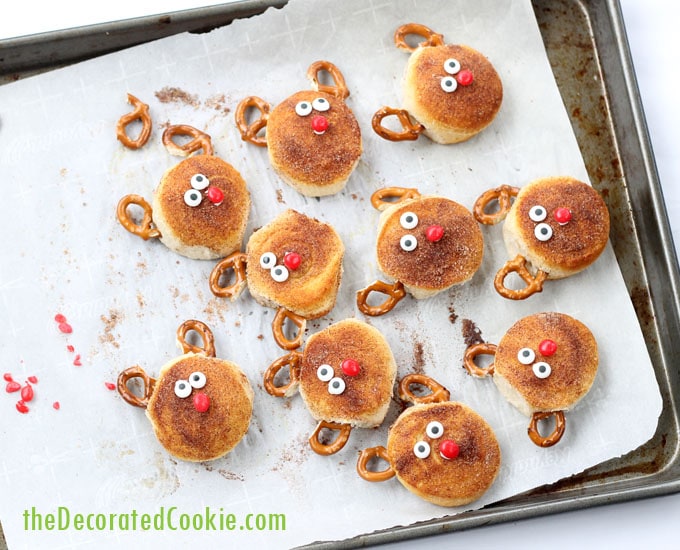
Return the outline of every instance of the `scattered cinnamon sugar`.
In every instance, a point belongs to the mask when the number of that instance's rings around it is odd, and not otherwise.
[[[221,111],[225,115],[230,113],[230,107],[226,106],[227,100],[225,94],[218,94],[212,96],[205,100],[204,105],[208,108],[213,109],[217,111]]]
[[[285,202],[283,198],[283,194],[281,189],[277,189],[276,192],[276,199],[278,203],[282,204],[286,203]]]
[[[484,343],[484,339],[482,338],[481,331],[472,320],[468,319],[462,319],[462,334],[466,345],[469,346],[480,343]]]
[[[155,97],[162,103],[180,103],[191,106],[198,107],[199,104],[197,95],[189,93],[179,88],[166,86],[159,91],[155,93]]]
[[[423,344],[420,342],[416,342],[414,345],[414,363],[413,372],[419,374],[423,374],[425,369],[425,361]]]
[[[453,324],[455,323],[458,317],[458,316],[455,312],[454,306],[450,305],[448,308],[449,314],[449,321]]]
[[[100,319],[104,324],[104,333],[99,338],[100,344],[108,343],[119,349],[120,345],[116,340],[113,334],[113,331],[116,327],[119,321],[123,319],[123,314],[119,311],[114,309],[110,309],[108,317],[105,315],[101,315]]]

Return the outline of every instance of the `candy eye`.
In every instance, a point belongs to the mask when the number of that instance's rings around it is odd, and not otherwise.
[[[418,224],[419,220],[417,215],[412,212],[406,212],[401,215],[400,220],[400,225],[405,229],[411,229],[415,228]]]
[[[203,190],[208,187],[210,182],[208,178],[202,174],[198,173],[199,174],[194,174],[191,178],[190,182],[193,189],[199,190]]]
[[[296,114],[300,116],[305,116],[309,115],[312,111],[312,104],[307,101],[303,101],[296,104],[295,109]]]
[[[417,246],[417,239],[412,235],[407,235],[401,236],[400,243],[400,247],[405,251],[409,252],[415,250]]]
[[[423,441],[419,441],[414,445],[413,452],[417,458],[423,459],[427,458],[430,454],[431,450],[430,446],[427,442]]]
[[[540,241],[544,242],[549,240],[553,236],[553,231],[551,227],[546,223],[539,223],[534,230],[535,237]]]
[[[192,388],[188,381],[184,380],[176,380],[174,388],[174,392],[176,396],[183,399],[189,396],[192,392]]]
[[[328,390],[330,394],[334,395],[338,395],[343,393],[346,387],[345,383],[343,379],[338,377],[336,377],[331,379],[328,385]]]
[[[270,252],[265,252],[267,253],[262,254],[260,258],[260,266],[264,269],[271,270],[276,264],[276,257],[274,253]]]
[[[312,101],[312,106],[315,110],[323,112],[328,111],[330,108],[330,104],[327,99],[323,98],[317,98]]]
[[[443,425],[437,421],[433,421],[427,424],[426,430],[426,434],[431,438],[436,439],[442,436],[444,430]]]
[[[289,270],[284,266],[279,265],[274,267],[271,271],[271,276],[274,281],[279,282],[284,282],[288,279],[289,275]]]
[[[518,353],[517,357],[518,361],[522,364],[527,365],[531,364],[535,359],[535,352],[529,348],[522,348]]]
[[[454,75],[459,72],[461,68],[461,64],[457,59],[453,58],[448,58],[444,63],[444,70],[449,74]]]
[[[190,375],[189,379],[189,383],[191,387],[198,389],[202,388],[206,385],[207,379],[205,374],[199,371],[196,371]]]
[[[199,206],[202,201],[202,197],[201,194],[198,190],[194,189],[190,189],[185,192],[184,197],[184,201],[188,206],[193,207]]]
[[[326,382],[332,379],[334,375],[334,372],[331,366],[327,364],[323,364],[318,367],[317,372],[317,376],[321,381]]]
[[[549,364],[545,362],[538,362],[533,365],[532,369],[535,376],[541,379],[544,379],[550,376],[551,372],[551,368]]]
[[[457,83],[456,79],[450,76],[442,78],[440,83],[442,90],[448,93],[454,92],[457,88],[458,83]]]
[[[534,205],[529,211],[529,216],[532,221],[537,222],[541,222],[545,220],[547,216],[547,212],[545,208],[539,205]]]

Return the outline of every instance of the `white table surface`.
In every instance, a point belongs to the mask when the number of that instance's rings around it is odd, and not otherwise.
[[[670,495],[508,523],[422,539],[391,544],[385,547],[397,550],[427,546],[431,550],[455,547],[479,550],[487,548],[562,549],[601,547],[623,549],[643,547],[653,549],[676,548],[680,546],[680,494]],[[680,52],[680,35],[676,22],[680,10],[674,0],[620,0],[660,179],[677,250],[680,237],[680,163],[674,130],[680,127],[680,106],[677,100],[678,60]],[[58,2],[32,2],[14,3],[9,13],[5,9],[0,20],[0,39],[103,22],[221,3],[209,0],[118,0],[114,2],[83,2],[76,0],[62,0]]]

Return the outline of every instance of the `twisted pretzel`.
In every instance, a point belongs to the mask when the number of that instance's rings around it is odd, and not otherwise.
[[[151,205],[140,195],[132,194],[123,197],[119,202],[117,206],[117,218],[126,230],[146,240],[150,238],[159,238],[162,236],[159,230],[153,226]],[[140,224],[135,223],[128,214],[127,209],[129,205],[133,205],[141,207],[144,211],[143,219]]]
[[[393,187],[385,187],[374,192],[371,196],[371,203],[374,208],[380,211],[384,210],[390,206],[400,203],[407,200],[419,198],[421,195],[419,191],[415,188]],[[394,201],[390,201],[386,199],[398,199]]]
[[[286,350],[293,350],[300,347],[306,326],[306,320],[305,318],[283,308],[279,308],[272,322],[273,335],[276,343],[282,348]],[[283,326],[287,318],[299,329],[294,339],[288,339],[283,332]]]
[[[523,256],[519,255],[512,260],[509,260],[497,273],[494,279],[494,286],[497,292],[503,297],[514,300],[522,300],[542,291],[544,282],[548,277],[549,274],[539,269],[534,277],[526,267],[526,260]],[[523,289],[517,290],[510,289],[505,286],[505,280],[508,275],[513,272],[517,273],[525,283],[526,285]]]
[[[188,320],[181,324],[177,331],[177,340],[184,353],[190,352],[203,354],[209,357],[215,357],[216,355],[213,334],[209,327],[200,321],[196,320]],[[197,332],[203,340],[203,347],[196,346],[189,343],[186,338],[187,334],[191,331]]]
[[[134,107],[133,111],[120,117],[117,123],[116,128],[117,139],[124,145],[131,149],[137,149],[145,145],[151,135],[152,123],[149,113],[149,106],[141,101],[133,95],[128,93],[127,98],[128,102]],[[138,119],[142,124],[142,128],[137,138],[133,140],[127,134],[127,125]]]
[[[394,477],[395,472],[390,463],[386,448],[383,446],[376,446],[378,447],[367,448],[360,453],[356,468],[359,475],[367,481],[376,482],[384,481]],[[367,467],[368,462],[375,458],[379,458],[388,463],[388,467],[381,471],[370,471]]]
[[[214,295],[220,297],[227,297],[236,300],[247,285],[246,276],[246,272],[247,254],[239,252],[234,252],[216,264],[209,277],[209,287]],[[220,283],[221,276],[230,269],[233,269],[236,278],[235,282],[227,286],[221,286]]]
[[[399,397],[404,401],[414,404],[441,403],[449,400],[450,396],[450,392],[443,386],[428,376],[414,373],[406,376],[401,380],[398,387]],[[410,387],[417,384],[423,386],[430,390],[430,394],[423,396],[417,396],[411,391]]]
[[[464,355],[464,366],[472,376],[479,377],[491,376],[494,374],[495,364],[493,363],[485,368],[478,367],[474,361],[477,356],[482,355],[495,355],[497,348],[496,344],[482,343],[478,343],[468,347]]]
[[[277,397],[288,397],[294,394],[299,383],[300,373],[300,363],[302,356],[301,352],[293,351],[275,360],[266,370],[264,376],[264,386],[266,391],[271,395]],[[287,365],[289,368],[289,383],[278,387],[275,383],[275,378],[279,371]]]
[[[507,185],[504,185],[487,191],[480,196],[475,202],[473,209],[473,215],[478,222],[487,225],[494,225],[505,219],[512,205],[512,200],[519,192],[519,188]],[[491,214],[487,214],[486,209],[490,203],[497,200],[500,208],[496,213]]]
[[[254,96],[250,96],[241,101],[238,105],[235,111],[235,121],[243,140],[258,146],[267,147],[266,137],[258,137],[258,132],[267,126],[270,109],[270,105],[258,97]],[[249,125],[247,121],[246,114],[249,108],[257,108],[260,112],[260,117]]]
[[[156,380],[147,375],[145,371],[140,366],[133,366],[121,372],[118,377],[117,382],[117,389],[122,398],[128,403],[134,406],[142,408],[146,408],[155,386]],[[131,392],[127,386],[128,381],[134,378],[141,378],[143,382],[143,395],[141,398]]]
[[[411,52],[415,51],[418,47],[434,47],[444,45],[443,35],[436,33],[422,24],[410,23],[400,26],[395,32],[394,38],[395,44],[398,48]],[[415,47],[412,47],[406,43],[405,37],[410,34],[414,34],[426,39],[420,43]]]
[[[357,305],[359,310],[363,313],[370,316],[380,316],[392,310],[396,305],[400,301],[405,297],[406,292],[402,283],[398,281],[392,284],[381,281],[376,281],[367,287],[357,292]],[[367,303],[368,297],[371,292],[384,293],[387,297],[380,305],[372,306]]]
[[[314,452],[320,455],[327,456],[337,453],[344,447],[347,442],[351,432],[352,426],[349,424],[344,424],[326,421],[320,421],[315,430],[309,439],[310,446]],[[322,429],[327,429],[340,432],[335,440],[327,445],[318,440]]]
[[[537,445],[544,448],[552,446],[559,442],[564,434],[566,425],[564,411],[553,411],[551,412],[537,412],[533,413],[528,429],[528,434],[532,441]],[[538,422],[543,419],[549,418],[554,416],[556,424],[553,431],[550,435],[543,437],[538,431]]]
[[[418,139],[419,135],[425,131],[425,126],[417,122],[412,121],[407,110],[401,109],[396,109],[388,106],[384,106],[375,113],[372,118],[372,126],[375,132],[381,137],[390,141],[397,141],[414,140]],[[382,125],[383,118],[393,115],[397,117],[402,127],[402,132],[394,131]]]
[[[339,69],[333,64],[327,61],[315,61],[308,69],[307,74],[307,78],[311,80],[313,89],[317,91],[327,93],[341,99],[346,99],[350,94],[349,90],[346,84],[343,76]],[[328,72],[333,79],[335,86],[321,84],[318,78],[319,72],[323,70]]]
[[[182,124],[177,125],[172,125],[166,128],[162,135],[162,141],[166,148],[172,155],[185,157],[201,149],[203,150],[203,154],[213,156],[214,152],[210,136],[198,129],[188,125]],[[178,145],[172,138],[179,135],[182,136],[191,136],[192,140],[182,145]]]

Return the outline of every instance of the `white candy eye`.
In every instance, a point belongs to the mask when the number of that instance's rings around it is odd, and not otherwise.
[[[409,252],[415,250],[417,246],[417,239],[412,235],[408,234],[401,237],[400,242],[400,247],[405,251]]]
[[[330,104],[327,99],[323,98],[317,98],[312,101],[312,106],[315,110],[323,112],[328,111],[330,108]]]
[[[539,223],[534,230],[535,237],[540,241],[547,241],[553,236],[553,231],[551,227],[546,223]]]
[[[202,195],[198,190],[194,189],[190,189],[185,192],[184,197],[184,201],[187,205],[191,207],[195,207],[199,205],[202,201]]]
[[[189,383],[191,387],[198,389],[202,388],[206,385],[207,379],[205,374],[199,371],[196,371],[190,375],[189,379]]]
[[[174,392],[176,396],[183,399],[189,396],[192,392],[192,388],[188,381],[184,380],[176,380],[174,388]]]
[[[444,63],[444,70],[449,74],[454,75],[459,72],[461,68],[461,64],[457,59],[453,58],[448,58]]]
[[[533,365],[532,369],[535,376],[541,379],[547,378],[551,373],[551,368],[549,364],[545,362],[538,362]]]
[[[305,116],[309,115],[312,111],[312,104],[307,101],[302,101],[297,103],[295,107],[295,112],[300,116]]]
[[[286,267],[281,265],[276,265],[271,271],[271,276],[274,281],[279,282],[284,282],[288,279],[289,275],[289,271]]]
[[[535,359],[535,352],[529,348],[523,348],[519,350],[517,357],[518,361],[522,364],[527,365],[532,364]]]
[[[448,76],[441,79],[440,83],[442,90],[448,93],[454,92],[457,88],[458,83],[457,83],[456,79],[450,76]]]
[[[423,459],[427,458],[430,454],[431,450],[430,446],[427,442],[423,441],[419,441],[414,445],[413,452],[417,458]]]
[[[344,380],[338,377],[333,377],[330,381],[328,385],[328,390],[330,394],[334,395],[338,395],[344,392],[346,386]]]
[[[318,367],[317,372],[317,376],[321,381],[326,382],[332,379],[334,375],[334,372],[331,366],[327,364],[323,364]]]
[[[412,212],[406,212],[401,215],[400,220],[400,225],[405,229],[411,229],[415,228],[418,224],[419,220],[417,215]]]
[[[547,212],[545,208],[539,205],[534,205],[529,211],[529,216],[532,221],[537,222],[541,222],[545,220],[547,216]]]
[[[442,436],[444,430],[443,425],[437,421],[433,421],[427,424],[426,430],[426,434],[431,438],[436,439]]]
[[[276,255],[271,252],[267,252],[262,254],[260,258],[260,266],[264,269],[271,270],[276,264]]]
[[[202,174],[198,173],[193,175],[190,181],[192,188],[198,190],[203,190],[208,187],[210,182],[208,178]]]

